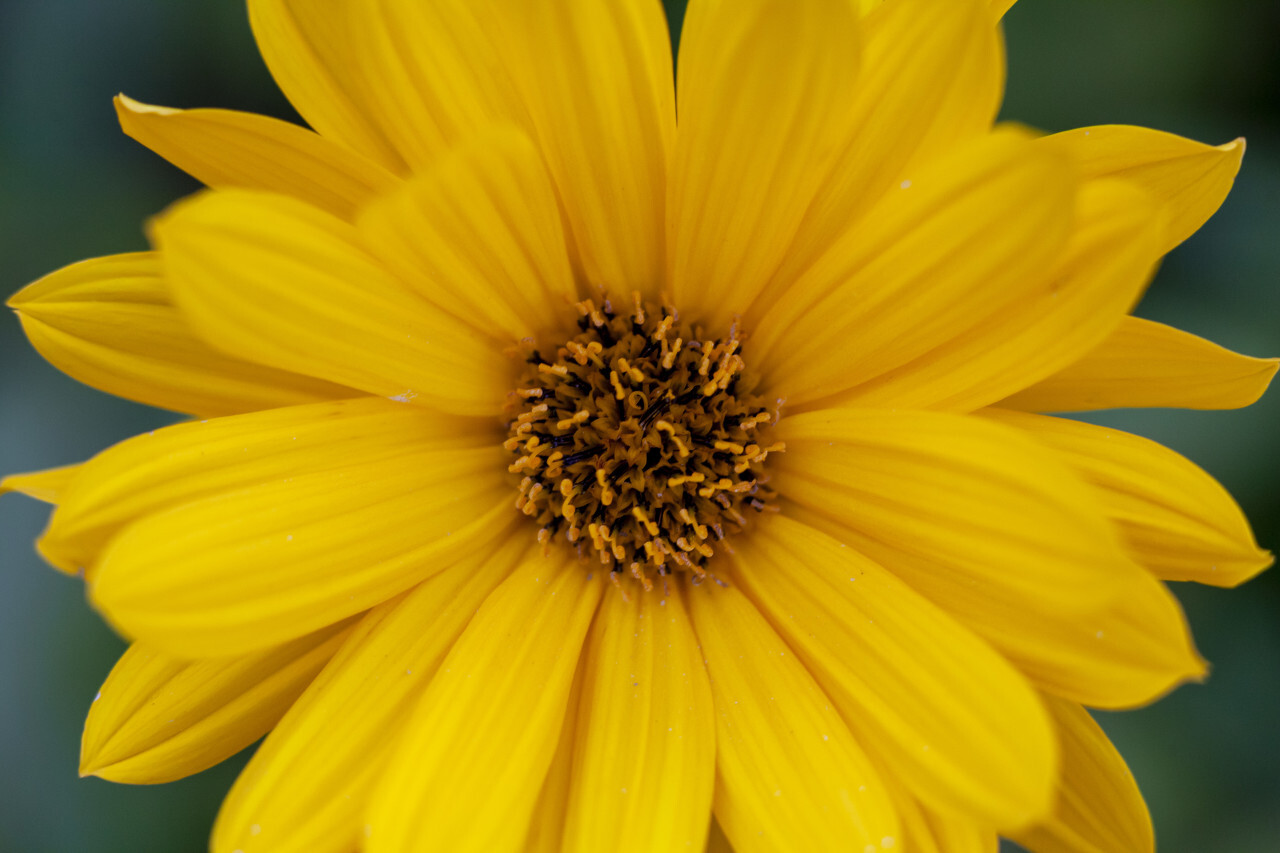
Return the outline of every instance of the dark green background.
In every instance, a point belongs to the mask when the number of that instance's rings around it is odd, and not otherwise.
[[[1143,123],[1218,144],[1245,135],[1250,147],[1237,188],[1216,218],[1169,258],[1139,311],[1256,355],[1280,355],[1280,3],[1265,0],[1023,0],[1006,21],[1011,66],[1006,116],[1048,130],[1106,122]],[[227,0],[1,0],[0,13],[0,292],[8,293],[51,269],[85,257],[145,247],[141,222],[196,185],[118,132],[109,98],[120,89],[148,102],[177,106],[224,106],[293,117],[257,57],[241,2]],[[41,504],[10,496],[0,504],[0,851],[201,851],[218,802],[242,762],[238,759],[184,782],[150,789],[76,778],[76,761],[82,716],[122,645],[85,604],[80,583],[42,566],[29,546],[48,514]],[[1163,851],[1280,851],[1280,577],[1271,574],[1235,592],[1179,587],[1202,651],[1215,667],[1207,685],[1184,687],[1151,709],[1103,717],[1148,795]],[[26,470],[81,460],[114,441],[167,422],[170,416],[84,388],[43,363],[25,343],[15,320],[5,311],[0,328],[0,471]],[[1241,413],[1124,412],[1107,415],[1108,422],[1151,436],[1181,451],[1219,477],[1245,506],[1263,547],[1280,547],[1280,457],[1273,448],[1280,395]]]

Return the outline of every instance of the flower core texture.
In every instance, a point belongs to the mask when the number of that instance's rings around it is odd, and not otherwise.
[[[615,583],[626,573],[650,590],[652,577],[684,569],[700,580],[709,576],[706,564],[720,542],[748,525],[747,514],[776,508],[763,468],[769,454],[783,450],[782,443],[769,443],[760,435],[777,416],[752,390],[736,325],[720,340],[685,321],[671,305],[647,303],[636,293],[627,311],[617,311],[609,298],[578,302],[578,332],[550,355],[527,343],[525,373],[517,390],[505,448],[516,457],[508,469],[520,478],[516,506],[540,525],[538,538],[547,544],[561,534],[584,556],[607,566]]]

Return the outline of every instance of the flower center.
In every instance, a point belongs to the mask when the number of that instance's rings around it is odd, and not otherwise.
[[[782,443],[763,445],[758,432],[775,418],[760,396],[745,391],[740,339],[735,325],[723,339],[709,339],[669,306],[646,303],[635,293],[630,312],[616,313],[607,297],[598,309],[592,299],[578,303],[578,332],[549,357],[528,345],[526,370],[505,448],[517,457],[508,469],[521,477],[516,506],[541,526],[537,537],[546,544],[561,533],[585,557],[595,554],[617,584],[626,571],[651,590],[650,571],[664,576],[678,569],[690,571],[698,581],[710,574],[705,567],[718,542],[747,525],[746,510],[775,509],[762,469],[768,453],[784,450]]]

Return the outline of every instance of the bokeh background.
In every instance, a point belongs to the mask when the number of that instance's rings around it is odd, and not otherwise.
[[[1183,327],[1253,355],[1280,355],[1280,2],[1264,0],[1022,0],[1006,19],[1010,72],[1005,116],[1050,131],[1088,124],[1123,122],[1153,126],[1217,144],[1246,135],[1249,152],[1236,189],[1214,220],[1169,257],[1138,313]],[[142,222],[197,185],[119,133],[109,99],[119,90],[159,105],[233,107],[297,119],[272,83],[255,50],[241,0],[0,0],[0,294],[7,295],[45,272],[84,257],[143,248]],[[202,851],[219,801],[243,762],[243,756],[183,782],[145,789],[76,776],[79,730],[90,701],[124,645],[85,604],[81,583],[41,565],[30,546],[48,514],[43,505],[13,495],[0,501],[0,852]],[[1280,576],[1272,572],[1236,591],[1178,587],[1203,653],[1215,666],[1208,684],[1183,687],[1155,706],[1135,712],[1100,715],[1147,794],[1162,850],[1270,853],[1280,847]],[[115,441],[171,421],[172,416],[84,388],[47,365],[26,345],[15,318],[0,314],[0,472],[21,471],[79,461]],[[1107,413],[1104,421],[1161,440],[1214,473],[1244,505],[1263,547],[1280,548],[1280,454],[1276,447],[1279,393],[1247,410],[1231,413],[1160,411]],[[684,2],[666,4],[676,32]]]

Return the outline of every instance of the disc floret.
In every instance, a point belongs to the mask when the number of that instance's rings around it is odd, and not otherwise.
[[[562,535],[585,557],[594,557],[610,569],[615,583],[625,571],[649,588],[651,571],[663,576],[685,569],[700,579],[708,575],[706,564],[722,541],[748,524],[746,512],[775,509],[762,467],[768,455],[785,449],[781,443],[767,443],[760,435],[777,416],[745,382],[742,343],[736,323],[722,339],[709,339],[700,327],[690,325],[668,304],[647,303],[635,294],[629,311],[617,313],[608,298],[578,302],[578,332],[549,357],[528,343],[525,370],[505,446],[516,458],[508,469],[521,477],[516,506],[540,525],[538,536],[545,544]]]

